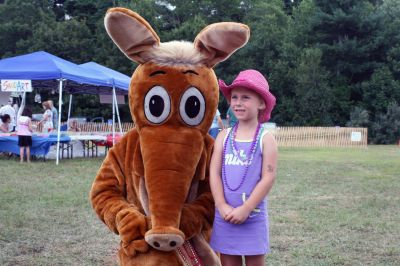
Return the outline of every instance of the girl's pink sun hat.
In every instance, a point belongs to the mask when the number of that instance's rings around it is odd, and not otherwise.
[[[266,122],[270,119],[271,113],[275,105],[276,101],[275,97],[269,90],[269,86],[267,81],[263,75],[256,70],[250,69],[248,70],[241,71],[231,85],[227,86],[223,80],[219,80],[219,86],[226,99],[230,102],[231,94],[231,89],[240,87],[249,89],[255,92],[260,95],[266,104],[266,108],[260,112],[259,121],[262,123]]]

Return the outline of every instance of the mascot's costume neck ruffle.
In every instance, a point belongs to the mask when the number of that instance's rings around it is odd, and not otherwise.
[[[105,18],[105,28],[114,42],[127,57],[140,64],[133,74],[130,86],[129,101],[131,112],[135,125],[108,153],[92,186],[90,195],[93,207],[100,218],[112,231],[120,235],[121,240],[119,253],[120,265],[220,265],[220,261],[207,242],[211,228],[214,214],[214,204],[210,190],[208,175],[213,139],[207,134],[217,108],[219,95],[217,80],[212,68],[248,42],[250,31],[246,25],[230,22],[211,24],[199,33],[194,42],[174,41],[162,44],[152,27],[138,14],[123,8],[113,8],[108,11]]]

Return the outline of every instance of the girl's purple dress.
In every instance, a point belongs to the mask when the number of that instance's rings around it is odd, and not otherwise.
[[[244,223],[237,225],[225,222],[216,209],[210,244],[214,250],[223,254],[236,255],[262,255],[270,252],[269,245],[269,232],[267,206],[267,198],[257,206],[255,211],[251,212],[250,216]],[[258,142],[254,157],[248,171],[246,178],[241,186],[235,191],[231,191],[222,180],[225,198],[226,202],[233,207],[237,207],[243,204],[243,200],[248,198],[261,177],[262,163],[261,141]],[[230,140],[228,140],[227,144],[225,157],[224,161],[227,181],[230,188],[235,189],[238,187],[245,171],[245,166],[233,153]],[[236,146],[241,154],[248,154],[253,141],[236,141]],[[264,128],[264,132],[260,131],[260,141],[267,131]],[[229,138],[229,131],[227,135]]]

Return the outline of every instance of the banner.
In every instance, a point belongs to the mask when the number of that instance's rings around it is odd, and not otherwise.
[[[32,92],[32,87],[31,80],[1,80],[1,91],[6,92]]]

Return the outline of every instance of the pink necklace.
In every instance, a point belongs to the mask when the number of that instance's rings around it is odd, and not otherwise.
[[[257,146],[260,136],[260,132],[261,124],[259,123],[256,130],[253,138],[251,147],[246,157],[243,161],[237,147],[236,142],[236,137],[237,133],[238,123],[236,123],[227,137],[224,144],[224,148],[222,156],[222,175],[223,181],[227,188],[232,191],[237,191],[241,187],[244,182],[246,178],[249,167],[251,164],[254,157]],[[245,164],[245,168],[244,173],[241,179],[239,184],[236,188],[232,188],[228,183],[226,175],[225,160],[226,151],[229,139],[230,139],[230,143],[234,154],[241,162]]]
[[[177,248],[177,250],[179,254],[184,262],[185,266],[202,266],[203,264],[199,256],[192,246],[192,245],[189,240],[186,240],[182,246]]]

